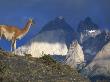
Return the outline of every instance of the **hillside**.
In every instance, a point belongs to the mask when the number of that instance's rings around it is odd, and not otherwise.
[[[66,65],[60,64],[62,63],[57,62],[54,60],[48,55],[44,55],[44,56],[40,58],[36,58],[30,57],[32,56],[28,54],[24,56],[20,56],[14,55],[10,53],[8,53],[2,50],[0,50],[0,82],[87,82],[89,81],[85,79],[76,71],[78,70],[73,69]]]

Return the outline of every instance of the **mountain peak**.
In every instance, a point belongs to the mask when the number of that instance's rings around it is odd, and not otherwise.
[[[89,17],[86,17],[84,21],[87,22],[91,22],[93,20]]]
[[[58,30],[59,29],[70,32],[74,32],[73,28],[66,22],[63,16],[58,16],[60,17],[57,17],[49,22],[44,26],[40,32],[48,31],[53,30]]]
[[[66,21],[64,17],[63,16],[60,16],[56,17],[54,20],[53,18],[53,22],[60,24],[61,23],[66,23]]]
[[[98,30],[99,29],[98,25],[94,23],[90,17],[86,17],[85,20],[81,21],[80,21],[77,31],[80,32],[85,32],[87,30]]]
[[[59,17],[55,17],[60,20],[64,20],[64,17],[62,16],[57,16]]]

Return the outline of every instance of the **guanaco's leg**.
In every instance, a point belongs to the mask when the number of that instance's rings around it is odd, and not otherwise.
[[[0,31],[0,41],[2,36],[1,32]]]
[[[2,35],[1,32],[1,27],[0,29],[0,40]]]
[[[2,36],[3,33],[0,29],[0,38],[1,40]]]
[[[16,40],[12,40],[11,47],[11,51],[15,50],[16,48]]]
[[[16,41],[15,39],[14,46],[14,50],[16,50]]]
[[[11,53],[13,50],[14,41],[12,39],[11,46]]]

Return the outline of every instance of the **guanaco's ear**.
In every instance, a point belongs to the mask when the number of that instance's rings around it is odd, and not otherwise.
[[[29,18],[30,21],[33,21],[33,18]]]
[[[35,20],[33,18],[29,18],[30,22],[31,20],[33,24],[36,24]]]

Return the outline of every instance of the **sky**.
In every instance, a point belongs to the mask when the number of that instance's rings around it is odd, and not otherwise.
[[[19,46],[25,43],[29,40],[29,38],[36,34],[43,26],[51,20],[58,16],[63,16],[67,22],[72,26],[70,27],[77,28],[78,24],[80,20],[84,20],[87,16],[91,17],[94,22],[100,26],[100,28],[110,28],[110,0],[0,0],[0,24],[12,25],[17,26],[20,28],[24,28],[23,27],[26,23],[26,22],[30,17],[34,19],[36,21],[36,25],[32,26],[34,27],[30,29],[30,31],[25,38],[20,41],[18,41],[18,46]],[[6,41],[2,40],[1,42],[0,40],[0,46],[4,47],[9,49],[9,45],[10,43]]]

